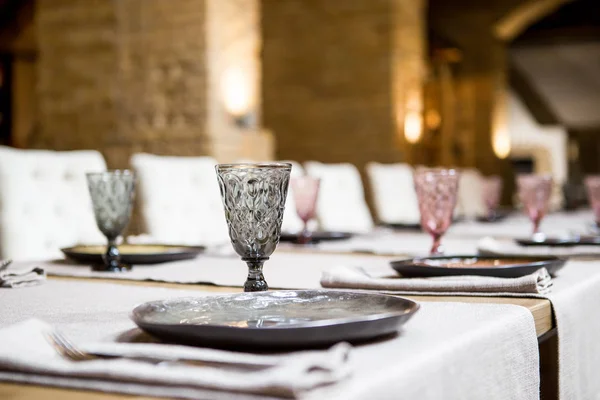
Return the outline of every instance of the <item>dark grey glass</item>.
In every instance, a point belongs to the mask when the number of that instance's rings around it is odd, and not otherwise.
[[[87,173],[87,180],[97,224],[100,230],[108,239],[107,250],[103,258],[104,265],[94,267],[98,270],[118,272],[131,269],[130,265],[122,264],[116,242],[129,222],[132,210],[135,190],[135,174],[128,170],[115,170],[99,173]]]
[[[266,291],[268,287],[262,272],[264,263],[274,251],[279,241],[284,210],[288,187],[291,168],[291,164],[285,163],[264,163],[262,164],[222,164],[216,166],[217,177],[219,184],[231,241],[235,250],[247,264],[249,269],[247,280],[244,286],[245,292]]]

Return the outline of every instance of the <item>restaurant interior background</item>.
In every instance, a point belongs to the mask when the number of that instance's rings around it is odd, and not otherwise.
[[[111,168],[128,168],[130,156],[139,152],[185,156],[211,155],[220,162],[281,159],[298,161],[353,162],[363,174],[365,164],[371,161],[477,168],[484,174],[502,174],[505,184],[503,204],[512,203],[515,172],[550,172],[563,191],[567,209],[585,201],[581,177],[600,172],[600,112],[600,17],[594,0],[429,0],[63,0],[0,0],[0,136],[2,144],[18,147],[61,150],[99,149]]]

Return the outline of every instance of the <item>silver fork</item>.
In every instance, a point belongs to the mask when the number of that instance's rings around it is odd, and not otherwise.
[[[154,357],[138,356],[129,356],[105,354],[88,352],[81,349],[62,334],[56,331],[49,331],[45,333],[46,339],[61,356],[71,361],[77,362],[108,359],[123,359],[148,363],[158,365],[172,363],[181,363],[195,366],[227,368],[254,371],[259,371],[274,367],[276,364],[262,363],[254,363],[242,361],[229,362],[225,361],[213,361],[215,360],[206,361],[194,359],[167,359]]]

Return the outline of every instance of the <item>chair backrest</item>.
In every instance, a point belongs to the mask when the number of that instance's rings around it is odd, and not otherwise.
[[[364,191],[360,175],[355,166],[351,164],[324,164],[319,162],[311,161],[305,163],[305,170],[308,175],[321,178],[321,186],[317,206],[318,221],[321,229],[329,231],[368,232],[373,228],[373,221],[364,197]]]
[[[477,169],[463,169],[460,172],[457,207],[459,215],[471,219],[480,216],[486,216],[486,207],[484,197],[483,177]]]
[[[142,222],[146,232],[157,242],[169,244],[208,245],[221,243],[229,241],[228,231],[215,170],[216,160],[210,157],[192,157],[160,156],[140,153],[132,156],[131,163],[138,177],[138,203],[140,207]]]
[[[107,242],[97,227],[87,186],[86,173],[106,171],[106,165],[102,155],[96,151],[76,151],[60,152],[41,150],[23,150],[0,146],[0,257],[7,259],[37,260],[63,257],[60,249],[82,243],[89,244],[100,244]]]
[[[409,224],[418,224],[420,221],[420,215],[413,177],[413,169],[410,165],[401,163],[391,164],[383,164],[372,162],[367,164],[366,170],[371,182],[374,203],[379,221],[386,223]]]
[[[295,202],[293,197],[291,185],[289,186],[288,192],[282,225],[282,232],[290,232],[294,233],[299,232],[303,229],[303,224],[302,220],[298,216],[296,210]],[[289,177],[291,178],[303,176],[305,172],[301,165],[298,162],[286,160],[282,162],[287,162],[292,164],[291,176]]]

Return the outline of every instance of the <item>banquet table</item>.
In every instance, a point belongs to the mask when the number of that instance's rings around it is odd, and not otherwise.
[[[557,380],[558,372],[558,341],[556,333],[556,313],[549,298],[521,296],[457,296],[435,295],[404,295],[424,304],[438,304],[465,303],[473,305],[474,310],[483,304],[517,306],[524,307],[534,319],[535,333],[538,337],[541,379],[541,392],[544,399],[558,398]],[[401,233],[390,236],[386,239],[379,233],[372,237],[358,240],[359,246],[375,244],[385,251],[376,251],[354,247],[357,241],[350,245],[342,243],[315,247],[303,250],[289,246],[281,246],[272,260],[267,263],[266,278],[283,284],[282,288],[292,288],[294,280],[281,271],[269,267],[270,262],[275,266],[282,262],[305,256],[307,261],[311,257],[315,259],[323,258],[344,264],[354,259],[357,263],[385,263],[406,253],[399,251],[392,255],[386,250],[401,242],[407,247],[412,247],[412,243],[418,243],[425,248],[428,242],[426,236],[418,233]],[[208,284],[197,281],[162,281],[158,279],[125,280],[104,277],[100,275],[93,276],[87,273],[70,273],[67,268],[62,273],[59,265],[58,274],[67,276],[51,276],[48,282],[67,283],[74,285],[92,282],[102,285],[171,289],[212,293],[228,293],[240,291],[241,287],[230,284],[226,281]],[[38,398],[59,399],[79,398],[90,399],[110,399],[131,398],[122,394],[108,394],[76,389],[54,388],[18,383],[0,382],[0,398],[34,399]],[[594,272],[598,262],[589,260],[587,263],[574,264],[572,268],[579,267],[584,275],[580,280],[574,273],[565,277],[559,276],[557,283],[565,282],[556,296],[558,300],[573,295],[569,285],[586,292],[581,296],[572,298],[588,307],[598,301],[588,293],[594,293],[599,282]],[[468,228],[463,225],[448,235],[446,243],[452,252],[476,252],[476,240],[480,235],[494,234],[494,226],[472,225],[478,227],[474,231],[479,233],[473,236],[466,235],[460,231]],[[585,214],[577,217],[560,215],[550,219],[549,229],[556,229],[568,224],[569,219],[577,221],[577,226],[583,229],[588,218]],[[224,265],[235,262],[240,264],[240,285],[244,275],[244,269],[240,259],[224,257],[221,261],[209,258],[204,262],[218,262]],[[301,284],[300,288],[315,286],[314,280],[320,274],[320,270],[315,270],[308,274],[309,279]],[[502,225],[498,230],[501,237],[516,236],[511,230],[511,235],[503,235],[506,225]],[[521,219],[517,219],[518,227],[517,231],[521,232],[525,224]],[[585,274],[594,274],[593,279],[585,280]],[[589,334],[593,334],[596,326],[591,323]],[[579,396],[567,397],[563,398],[587,398]],[[28,289],[19,289],[26,293]]]

